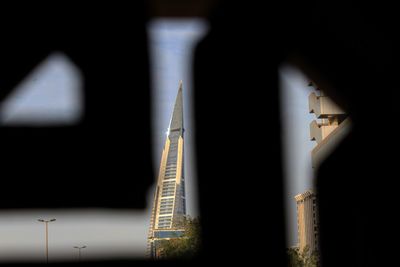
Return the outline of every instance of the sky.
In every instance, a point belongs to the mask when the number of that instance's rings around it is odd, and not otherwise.
[[[281,116],[283,128],[284,164],[285,187],[286,211],[287,246],[293,246],[297,244],[297,221],[296,204],[294,196],[305,191],[313,188],[313,170],[311,164],[311,150],[316,146],[316,142],[310,140],[309,124],[315,119],[315,115],[309,113],[308,96],[312,91],[308,85],[309,81],[306,76],[293,66],[287,65],[283,65],[280,69],[281,105]]]
[[[196,175],[194,138],[195,130],[192,118],[193,117],[192,106],[193,86],[192,81],[192,68],[193,54],[196,43],[207,33],[207,24],[203,21],[199,19],[183,20],[168,20],[167,24],[165,20],[160,19],[152,21],[149,25],[150,48],[153,88],[153,110],[156,115],[153,121],[154,159],[154,165],[159,166],[163,147],[166,137],[166,131],[168,127],[172,113],[175,100],[178,90],[180,79],[183,83],[184,120],[185,158],[186,195],[191,199],[187,201],[187,210],[188,214],[195,217],[199,215],[197,205]]]
[[[73,246],[87,246],[82,252],[82,259],[94,259],[128,257],[141,257],[145,255],[151,209],[151,205],[147,210],[140,212],[134,210],[125,212],[101,209],[79,210],[24,210],[0,212],[0,261],[45,261],[45,225],[36,220],[40,218],[47,219],[56,218],[57,220],[49,224],[49,262],[62,261],[77,261],[78,251]],[[195,44],[207,31],[207,24],[199,19],[179,20],[158,19],[148,24],[149,41],[151,61],[153,104],[154,116],[153,120],[154,158],[155,173],[157,174],[162,150],[165,141],[167,129],[178,89],[179,81],[183,81],[185,137],[185,167],[187,210],[188,215],[194,217],[198,216],[195,167],[193,140],[195,130],[191,118],[192,77],[191,72],[192,53]],[[73,124],[77,122],[82,114],[82,78],[79,71],[63,53],[54,52],[28,76],[0,106],[0,122],[3,126],[16,124],[31,125],[47,125],[55,123]],[[148,196],[148,203],[152,203],[152,191]]]
[[[119,212],[98,209],[61,211],[47,210],[36,210],[0,212],[0,262],[9,260],[44,261],[44,224],[37,222],[38,218],[57,218],[56,222],[50,223],[49,246],[50,261],[63,260],[77,260],[77,252],[72,246],[88,246],[82,252],[83,259],[126,257],[143,257],[145,253],[150,213],[150,208],[146,211]],[[196,182],[195,149],[193,140],[195,132],[191,107],[193,91],[192,74],[192,55],[195,45],[207,31],[207,24],[200,19],[181,20],[159,19],[150,22],[148,26],[154,115],[153,121],[154,159],[155,173],[157,173],[168,126],[180,80],[183,82],[185,138],[185,166],[187,205],[188,214],[193,217],[198,216]],[[0,125],[23,124],[51,124],[55,122],[70,124],[77,122],[82,114],[81,84],[82,78],[78,70],[64,54],[58,52],[51,55],[24,81],[16,88],[15,92],[0,105]],[[308,112],[308,96],[310,92],[307,78],[292,66],[284,65],[280,70],[282,101],[282,117],[284,133],[284,150],[286,189],[286,205],[288,240],[288,246],[296,245],[297,241],[297,227],[295,195],[312,187],[311,151],[316,143],[309,140],[309,124],[315,117]],[[152,191],[148,197],[152,204]]]
[[[82,79],[79,71],[67,57],[61,53],[57,52],[50,55],[17,86],[12,93],[0,106],[0,122],[2,125],[23,124],[40,125],[57,123],[72,124],[78,121],[82,114],[83,102],[81,91]]]

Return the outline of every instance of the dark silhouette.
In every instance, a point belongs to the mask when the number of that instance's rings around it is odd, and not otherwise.
[[[211,31],[197,49],[195,66],[196,96],[196,120],[200,190],[202,209],[205,257],[225,261],[227,257],[236,261],[240,259],[255,263],[261,259],[272,266],[285,266],[284,248],[285,244],[281,163],[281,134],[277,68],[281,63],[290,62],[298,67],[349,114],[354,124],[350,134],[321,166],[317,179],[317,190],[319,195],[321,250],[322,266],[387,266],[395,259],[399,233],[397,215],[397,154],[399,142],[395,135],[398,95],[399,43],[396,34],[398,27],[396,9],[385,2],[372,5],[354,1],[339,2],[335,1],[283,1],[273,6],[255,3],[226,1],[211,20]],[[228,244],[242,244],[234,247]]]
[[[231,264],[244,261],[254,264],[265,261],[268,266],[286,266],[285,243],[278,68],[283,62],[290,62],[300,68],[349,114],[353,122],[353,131],[321,166],[317,179],[320,213],[322,266],[387,266],[396,257],[399,235],[397,209],[397,153],[399,146],[396,136],[397,100],[399,95],[397,73],[399,62],[396,9],[383,1],[370,6],[364,2],[348,1],[341,3],[337,1],[282,1],[274,5],[261,1],[215,1],[216,7],[210,14],[210,32],[197,48],[195,56],[195,101],[197,152],[202,226],[204,233],[202,253],[190,264]],[[62,51],[73,60],[83,73],[85,80],[85,117],[78,126],[44,128],[4,127],[0,129],[2,182],[1,208],[68,207],[83,207],[144,208],[145,194],[152,180],[150,153],[150,125],[147,45],[145,31],[146,9],[143,3],[135,4],[102,4],[78,5],[55,3],[48,5],[34,3],[14,9],[2,9],[0,76],[1,99],[5,98],[20,80],[51,51]],[[186,5],[175,13],[180,16],[196,14],[197,5]],[[177,262],[139,262],[135,265],[170,265],[188,264]],[[113,266],[129,264],[133,262],[112,262]],[[169,9],[168,16],[175,16]]]
[[[0,208],[57,208],[80,207],[145,208],[145,196],[153,177],[151,161],[150,96],[148,72],[147,46],[144,9],[143,3],[136,4],[136,8],[104,4],[82,5],[59,3],[55,6],[44,4],[33,3],[8,9],[6,16],[1,18],[1,29],[2,35],[0,73],[1,100],[6,98],[9,93],[32,69],[54,51],[62,52],[73,61],[82,73],[84,80],[84,116],[81,122],[74,126],[34,127],[4,127],[0,128],[2,183],[3,192],[0,196]]]

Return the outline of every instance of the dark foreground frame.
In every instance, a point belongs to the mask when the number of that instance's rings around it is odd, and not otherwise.
[[[387,266],[396,255],[399,234],[396,198],[397,156],[392,152],[398,150],[399,142],[392,130],[398,115],[397,102],[399,94],[397,77],[399,57],[398,49],[396,9],[382,3],[369,6],[365,3],[328,1],[323,3],[280,1],[277,5],[239,1],[189,1],[191,6],[176,0],[167,5],[158,1],[150,1],[150,7],[143,3],[78,5],[70,4],[30,4],[3,8],[8,11],[0,18],[2,27],[0,95],[2,100],[30,70],[52,51],[63,51],[81,69],[85,80],[85,116],[79,125],[71,127],[33,128],[16,127],[0,128],[2,182],[1,209],[82,207],[145,208],[145,193],[152,182],[149,73],[145,24],[150,15],[186,16],[201,15],[210,19],[210,32],[197,48],[194,61],[196,130],[200,205],[204,235],[204,245],[200,255],[189,264],[224,263],[234,261],[264,262],[268,266],[286,266],[280,119],[277,69],[282,62],[289,61],[296,65],[331,96],[352,118],[353,130],[319,169],[317,184],[319,198],[322,264],[326,266]],[[188,262],[114,261],[84,264],[137,265],[180,265]],[[37,176],[34,171],[41,162],[48,162],[46,168]],[[75,177],[83,177],[80,189],[72,186]],[[66,156],[71,160],[68,169],[61,163]],[[53,191],[53,186],[61,186],[63,191]],[[55,142],[63,144],[54,151]]]

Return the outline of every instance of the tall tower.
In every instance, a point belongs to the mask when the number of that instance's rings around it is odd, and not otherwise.
[[[152,258],[160,258],[160,248],[159,250],[160,241],[180,237],[184,232],[182,224],[186,214],[185,189],[184,166],[184,141],[183,110],[182,81],[180,81],[179,87],[172,115],[168,129],[166,140],[162,154],[158,179],[154,196],[148,239],[148,255]]]

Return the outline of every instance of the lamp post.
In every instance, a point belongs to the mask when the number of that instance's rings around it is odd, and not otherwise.
[[[88,246],[84,246],[78,247],[80,246],[75,246],[72,248],[78,249],[78,261],[81,261],[81,250],[87,247]]]
[[[45,235],[46,251],[46,263],[50,262],[49,261],[48,246],[48,224],[49,222],[53,222],[57,220],[55,219],[46,220],[42,219],[38,219],[39,222],[41,222],[45,223]]]

